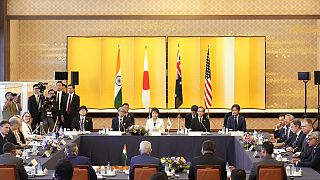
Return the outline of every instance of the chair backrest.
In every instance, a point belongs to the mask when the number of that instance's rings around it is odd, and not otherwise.
[[[158,165],[142,164],[137,164],[133,166],[133,175],[135,180],[150,180],[150,177],[157,172],[159,167]]]
[[[79,165],[77,166],[73,166],[73,178],[71,179],[76,180],[89,180],[90,178],[89,166]]]
[[[259,165],[257,168],[257,173],[258,171],[257,178],[259,180],[272,179],[283,180],[284,176],[284,170],[283,166],[279,165]]]
[[[12,180],[16,180],[17,176],[16,178],[16,166],[14,165],[0,165],[0,175],[1,179]]]
[[[213,179],[218,180],[222,178],[221,170],[221,166],[217,165],[197,165],[196,168],[196,180],[202,180]]]

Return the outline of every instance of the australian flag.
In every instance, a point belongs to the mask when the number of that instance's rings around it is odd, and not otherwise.
[[[176,72],[176,78],[175,95],[175,108],[178,109],[183,103],[182,86],[182,74],[181,69],[180,56],[180,52],[178,47],[177,59]]]

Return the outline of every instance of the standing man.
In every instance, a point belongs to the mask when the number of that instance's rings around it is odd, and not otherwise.
[[[62,91],[63,87],[63,85],[62,81],[57,81],[56,84],[56,91],[55,93],[56,97],[56,101],[58,105],[58,110],[59,110],[57,114],[57,117],[61,124],[59,125],[63,125],[63,122],[64,120],[62,116],[61,117],[62,113],[61,108],[63,108],[63,102],[62,104],[63,98],[66,94],[66,93]]]
[[[241,115],[239,115],[240,111],[240,106],[238,104],[234,104],[231,108],[232,114],[233,115],[229,117],[227,121],[227,128],[230,130],[237,131],[241,131],[245,132],[247,131],[246,126],[246,122],[245,118]]]
[[[191,108],[191,113],[187,114],[185,117],[185,128],[190,129],[191,127],[191,123],[192,119],[197,117],[198,106],[196,105],[192,105]]]
[[[80,104],[80,97],[76,94],[75,93],[75,86],[71,84],[69,84],[68,87],[68,94],[66,94],[63,98],[63,105],[61,109],[64,121],[64,128],[71,128],[72,122],[74,118],[78,115]]]
[[[43,120],[41,120],[42,110],[42,106],[44,101],[44,97],[41,93],[40,95],[40,90],[38,86],[38,84],[34,84],[33,87],[33,95],[28,98],[28,109],[31,115],[32,121],[32,125],[31,123],[32,130],[35,130],[37,126],[37,124],[41,124],[39,123]]]
[[[197,114],[198,112],[198,117],[196,117],[191,120],[191,130],[193,131],[197,131],[210,132],[210,122],[205,116],[204,118],[205,111],[204,107],[200,106],[198,109]]]
[[[48,132],[48,129],[51,133],[54,129],[54,125],[57,119],[57,118],[59,111],[58,107],[58,103],[56,100],[56,98],[55,93],[53,89],[49,89],[51,90],[48,90],[48,95],[43,104],[43,114],[42,118],[44,123],[43,124],[45,132]]]
[[[12,92],[7,92],[5,95],[6,101],[3,107],[3,120],[9,120],[12,116],[16,115],[17,109],[16,110],[16,105],[13,100]]]
[[[131,113],[129,113],[129,104],[127,103],[123,103],[122,107],[126,110],[125,117],[127,118],[131,125],[134,125],[135,123],[134,115]]]

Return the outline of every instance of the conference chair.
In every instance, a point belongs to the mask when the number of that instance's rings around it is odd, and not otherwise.
[[[197,165],[196,168],[196,174],[197,172],[196,180],[201,180],[216,179],[218,180],[222,178],[221,170],[221,166],[217,165]]]
[[[283,167],[280,165],[259,165],[257,168],[257,179],[259,180],[272,179],[283,180],[284,174],[285,173]]]
[[[78,166],[73,166],[73,178],[71,179],[76,180],[90,180],[90,175],[89,166],[81,165],[76,165]]]
[[[1,179],[12,180],[16,180],[16,166],[14,165],[0,165],[0,175]]]
[[[159,167],[156,165],[139,164],[135,165],[133,167],[134,180],[150,180],[150,177],[157,172]]]

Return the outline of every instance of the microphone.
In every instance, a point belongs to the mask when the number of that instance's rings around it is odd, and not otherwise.
[[[127,128],[125,128],[123,123],[123,119],[121,119],[120,122],[121,125],[124,130],[125,133],[126,129]],[[120,127],[119,130],[121,131]]]
[[[40,126],[40,123],[32,133],[33,135],[36,131],[37,133],[37,131]]]
[[[204,122],[200,121],[201,125],[205,128],[206,131],[205,134],[208,134],[208,130],[207,129],[203,123]]]

